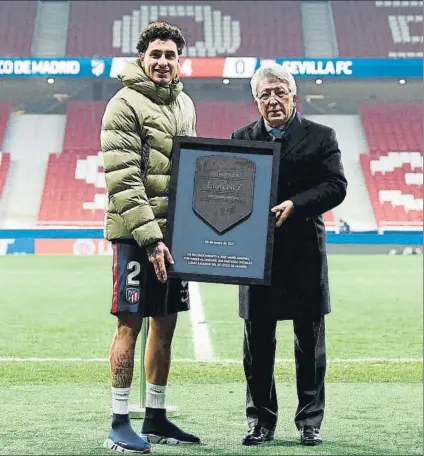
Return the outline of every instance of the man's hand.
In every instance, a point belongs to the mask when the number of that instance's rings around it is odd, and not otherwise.
[[[275,213],[277,218],[276,227],[280,227],[283,223],[294,211],[294,205],[292,201],[288,200],[287,200],[272,208],[271,211]]]
[[[174,261],[169,250],[165,244],[161,241],[146,247],[146,251],[148,258],[149,262],[153,264],[155,271],[157,277],[160,282],[165,283],[167,280],[167,273],[165,263],[165,259],[169,264],[174,264]]]

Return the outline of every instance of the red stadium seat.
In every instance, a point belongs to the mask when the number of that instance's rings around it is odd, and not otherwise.
[[[10,160],[10,153],[1,153],[1,148],[3,141],[9,117],[11,108],[11,102],[0,102],[0,198],[1,198],[9,166]],[[0,8],[1,11],[1,5]]]
[[[0,198],[1,198],[9,166],[10,162],[10,154],[6,153],[1,153],[0,151]]]
[[[9,102],[0,102],[0,151],[2,145],[7,125],[10,114],[11,108],[11,103]]]
[[[422,108],[421,103],[383,103],[375,104],[365,103],[361,105],[360,111],[370,150],[370,154],[361,154],[361,163],[375,216],[380,227],[410,227],[415,226],[422,227],[423,195],[423,138],[421,125],[423,121]]]
[[[61,155],[51,155],[49,159],[46,178],[38,220],[38,225],[87,226],[100,226],[103,222],[105,202],[105,191],[102,168],[98,151],[93,149],[85,150],[80,149],[64,151]]]
[[[339,55],[343,57],[397,57],[410,58],[423,56],[423,43],[422,22],[423,18],[422,3],[419,7],[419,2],[379,1],[331,1],[337,37]]]
[[[197,120],[197,132],[198,136],[213,138],[230,138],[232,131],[256,120],[258,117],[257,109],[253,103],[241,102],[236,102],[224,103],[222,102],[200,101],[196,102]]]
[[[334,214],[335,213],[331,210],[323,214],[323,220],[325,225],[327,229],[334,230],[335,230],[337,225],[336,222]]]
[[[422,107],[421,103],[416,103],[407,102],[403,103],[377,103],[379,104],[365,103],[360,106],[360,112],[367,138],[371,156],[378,156],[381,152],[394,151],[422,151]]]
[[[67,120],[63,148],[65,150],[72,149],[76,150],[81,149],[85,150],[90,149],[100,150],[100,135],[101,121],[107,102],[103,101],[91,102],[81,102],[75,101],[68,104]]]
[[[197,114],[197,132],[198,136],[214,138],[230,138],[232,131],[255,121],[259,118],[259,113],[253,102],[246,102],[198,101],[195,103]],[[299,112],[303,111],[300,103],[297,103],[297,108]]]
[[[34,1],[22,0],[24,1],[0,1],[0,55],[2,58],[7,57],[29,57],[31,54],[31,48],[38,2]]]
[[[301,16],[299,2],[295,1],[274,2],[270,1],[250,2],[248,7],[238,2],[212,1],[208,2],[190,1],[161,2],[155,1],[133,1],[124,0],[107,2],[77,1],[71,2],[71,6],[67,47],[67,56],[84,56],[115,57],[132,55],[136,53],[135,47],[138,34],[145,25],[157,19],[164,19],[180,27],[187,39],[187,53],[191,47],[196,55],[188,53],[188,57],[231,56],[274,58],[279,56],[298,57],[303,55]]]

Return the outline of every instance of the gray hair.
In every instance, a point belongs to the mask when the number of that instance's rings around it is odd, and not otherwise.
[[[256,71],[252,77],[250,83],[253,97],[256,98],[257,94],[257,88],[260,81],[267,78],[277,78],[287,83],[290,91],[293,95],[297,95],[297,87],[294,78],[290,72],[286,70],[280,65],[274,62],[270,62],[256,70]]]

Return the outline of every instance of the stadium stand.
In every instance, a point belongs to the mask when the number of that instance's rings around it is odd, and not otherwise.
[[[6,179],[7,173],[9,168],[10,160],[10,153],[1,152],[1,148],[5,134],[10,113],[11,107],[11,102],[0,102],[0,198],[1,198]]]
[[[3,141],[11,109],[11,103],[9,102],[0,102],[0,151]]]
[[[103,174],[99,168],[100,162],[99,152],[100,148],[100,135],[101,121],[107,102],[103,101],[93,102],[83,102],[75,101],[69,103],[64,137],[63,152],[50,155],[47,168],[46,179],[37,223],[44,225],[53,224],[82,226],[86,225],[95,226],[101,224],[104,216],[104,189]]]
[[[105,188],[101,157],[98,152],[100,148],[99,136],[92,133],[100,131],[100,125],[106,102],[71,102],[68,106],[67,122],[65,131],[63,152],[50,155],[48,163],[45,183],[38,218],[38,225],[87,226],[100,226],[103,222],[105,202]],[[215,138],[229,138],[232,131],[241,126],[254,121],[258,118],[257,110],[252,103],[196,102],[196,110],[200,112],[197,132],[199,136]],[[324,220],[328,229],[335,229],[336,223],[333,212],[324,214]]]
[[[254,121],[258,118],[257,110],[253,103],[243,102],[233,102],[229,103],[205,101],[200,101],[195,103],[197,115],[197,135],[212,138],[230,138],[232,131]]]
[[[422,104],[418,102],[396,102],[392,103],[362,103],[360,107],[360,112],[368,142],[371,156],[377,155],[382,152],[395,151],[405,152],[412,151],[422,151],[423,145],[422,122],[423,116],[422,109]]]
[[[68,106],[67,117],[63,147],[63,151],[84,149],[85,150],[90,149],[99,150],[100,146],[100,139],[101,119],[107,103],[106,101],[88,102],[84,102],[72,101]]]
[[[370,154],[361,154],[361,164],[374,212],[380,227],[422,226],[423,212],[423,145],[422,124],[423,120],[422,107],[419,103],[387,103],[373,104],[363,103],[360,108],[361,116],[369,145]]]
[[[38,219],[38,225],[89,226],[98,226],[102,224],[104,213],[104,202],[105,195],[103,174],[100,165],[98,150],[83,150],[68,150],[60,154],[52,154],[49,158],[47,173]]]
[[[257,109],[253,102],[225,102],[219,101],[215,102],[209,101],[195,101],[197,116],[197,135],[210,138],[230,138],[232,131],[245,125],[254,122],[258,120],[259,114]],[[297,110],[302,113],[302,106],[300,102],[297,103]]]
[[[10,161],[10,154],[0,152],[0,198],[1,198],[6,179]]]
[[[37,1],[19,1],[14,2],[8,1],[0,1],[0,57],[26,57],[31,55],[31,50],[37,7]]]
[[[239,2],[212,1],[208,2],[192,1],[179,2],[131,1],[125,0],[104,2],[82,1],[72,1],[71,6],[67,47],[67,56],[94,56],[111,57],[127,56],[136,52],[135,45],[139,31],[151,21],[159,19],[168,20],[181,28],[187,38],[187,55],[193,57],[234,56],[272,58],[276,56],[303,56],[300,8],[298,1],[273,2],[271,1],[249,2],[249,8],[241,7]]]
[[[422,25],[423,17],[422,2],[416,1],[331,1],[338,43],[339,55],[345,57],[403,57],[410,58],[423,56],[423,40]]]

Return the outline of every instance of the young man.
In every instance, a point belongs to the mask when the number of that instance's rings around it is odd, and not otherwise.
[[[137,45],[139,58],[127,64],[119,76],[124,86],[109,102],[102,121],[101,143],[108,196],[108,206],[105,222],[105,237],[113,243],[113,296],[111,313],[117,317],[117,328],[110,351],[110,363],[112,378],[112,428],[105,444],[107,448],[119,451],[150,453],[150,443],[199,443],[199,438],[183,431],[166,419],[165,394],[170,365],[171,345],[178,313],[189,309],[188,283],[177,280],[167,280],[166,264],[174,261],[163,239],[166,227],[172,144],[175,135],[196,136],[195,128],[196,120],[193,102],[182,90],[183,86],[177,75],[179,61],[185,42],[180,30],[163,22],[149,24],[141,33]],[[133,374],[135,345],[144,317],[151,317],[145,357],[147,383],[146,414],[140,436],[132,429],[128,414],[128,402]]]

